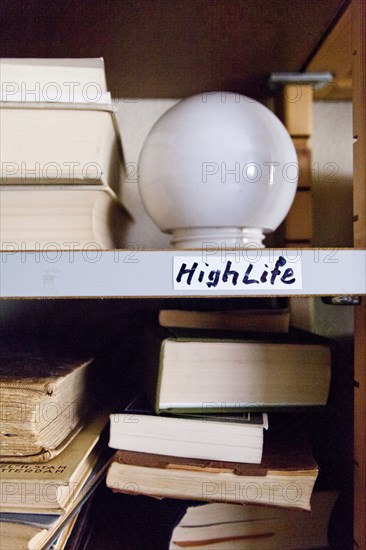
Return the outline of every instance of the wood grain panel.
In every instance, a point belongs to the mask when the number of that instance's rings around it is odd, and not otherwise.
[[[344,6],[344,0],[233,0],[75,0],[54,1],[34,0],[2,0],[0,15],[0,49],[2,57],[105,57],[109,87],[114,97],[182,97],[204,91],[226,90],[244,93],[254,97],[268,95],[266,82],[271,71],[299,71]]]
[[[354,243],[356,247],[366,248],[366,230],[365,215],[366,193],[366,119],[366,75],[365,71],[366,61],[366,0],[353,0],[351,5],[352,13],[353,59],[353,127],[356,140],[354,147],[354,212],[355,216],[354,233]],[[355,308],[355,381],[354,411],[355,421],[354,435],[355,445],[354,453],[355,461],[354,512],[354,532],[355,548],[366,550],[366,298],[363,297],[362,304]]]
[[[307,67],[307,71],[329,71],[333,73],[334,77],[333,81],[323,88],[315,91],[315,100],[352,100],[352,40],[351,17],[351,9],[348,7],[331,32],[326,38],[321,46]]]

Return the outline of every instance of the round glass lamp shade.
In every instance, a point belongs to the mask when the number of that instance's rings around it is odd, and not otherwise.
[[[235,247],[252,245],[261,246],[265,233],[274,231],[284,219],[293,201],[297,187],[298,163],[294,146],[288,132],[279,120],[268,108],[249,98],[238,94],[217,92],[212,94],[200,94],[184,99],[171,108],[155,123],[145,141],[139,158],[139,189],[144,206],[151,218],[163,232],[172,233],[172,244],[178,248],[200,248],[206,243],[215,243],[219,246]]]

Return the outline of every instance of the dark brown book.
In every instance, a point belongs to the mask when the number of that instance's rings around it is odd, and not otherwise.
[[[198,311],[175,309],[164,309],[159,312],[159,325],[166,327],[173,327],[190,329],[207,330],[237,331],[269,333],[287,333],[289,329],[290,313],[289,308],[275,309],[246,309],[214,311]]]

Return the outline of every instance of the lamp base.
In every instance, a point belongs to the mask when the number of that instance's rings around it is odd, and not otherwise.
[[[212,246],[225,249],[258,248],[264,248],[263,242],[264,236],[262,229],[258,228],[222,227],[193,227],[189,228],[174,229],[172,237],[171,244],[178,249],[200,249]]]

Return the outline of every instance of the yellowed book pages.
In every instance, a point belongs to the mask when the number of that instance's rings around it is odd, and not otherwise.
[[[160,369],[155,390],[155,407],[156,411],[181,412],[200,412],[204,411],[223,412],[257,409],[266,410],[273,407],[309,406],[326,404],[329,390],[331,358],[329,345],[321,344],[230,341],[170,339],[162,341],[160,356]]]
[[[2,418],[1,429],[0,461],[16,461],[26,457],[28,461],[47,460],[58,448],[62,449],[63,444],[84,421],[89,411],[88,374],[92,363],[92,359],[41,355],[19,351],[10,352],[0,350],[0,382]]]
[[[107,473],[106,484],[112,491],[128,494],[141,494],[163,498],[190,499],[211,502],[223,502],[240,504],[279,506],[285,508],[311,510],[311,496],[318,473],[318,467],[306,442],[299,440],[298,434],[294,435],[290,427],[285,434],[267,432],[269,437],[265,440],[263,456],[261,464],[254,464],[183,458],[119,450],[114,456]]]
[[[185,515],[173,531],[169,549],[174,550],[185,548],[195,548],[203,550],[278,550],[289,548],[302,550],[327,547],[328,543],[327,533],[330,516],[338,495],[337,491],[314,491],[311,500],[312,514],[306,514],[302,511],[277,508],[251,506],[223,503],[211,503],[188,508]]]
[[[0,488],[2,512],[12,512],[23,513],[27,512],[45,514],[59,514],[64,512],[78,493],[94,467],[102,449],[97,446],[101,433],[108,421],[108,415],[103,413],[85,427],[60,455],[45,464],[24,464],[4,463],[0,464]]]
[[[88,248],[105,249],[121,248],[124,236],[131,219],[127,212],[110,189],[98,187],[94,189],[76,187],[64,188],[47,186],[41,187],[0,186],[0,223],[1,251],[10,251],[35,250],[46,254],[62,250],[72,250]]]
[[[32,184],[59,185],[63,184],[108,185],[117,192],[123,164],[120,138],[114,117],[111,112],[92,109],[58,108],[53,109],[22,108],[4,107],[0,110],[1,123],[0,158],[0,184]]]
[[[39,528],[29,525],[17,524],[5,522],[0,523],[0,534],[1,550],[26,550],[28,547],[28,543],[40,530]]]

